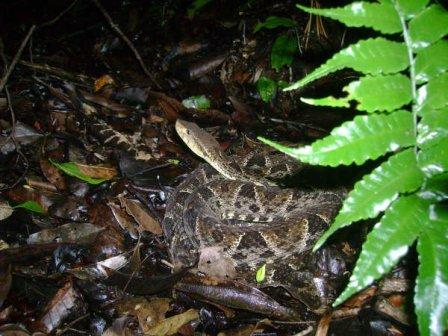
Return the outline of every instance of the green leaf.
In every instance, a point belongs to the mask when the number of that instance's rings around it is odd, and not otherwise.
[[[195,0],[190,6],[187,11],[187,14],[190,19],[193,18],[197,11],[198,11],[210,2],[213,0]]]
[[[416,280],[416,284],[414,301],[420,335],[424,336],[429,335],[434,336],[443,335],[448,328],[448,219],[448,211],[446,207],[438,206],[432,206],[430,213],[431,215],[426,224],[423,231],[420,235],[417,245],[417,250],[419,254],[419,263],[418,276]]]
[[[192,96],[186,99],[182,100],[182,104],[187,108],[200,109],[206,109],[210,108],[210,100],[204,95],[198,95],[196,96]]]
[[[425,85],[421,86],[418,90],[417,95],[417,109],[421,115],[422,114],[422,110],[430,108],[431,109],[436,109],[448,106],[448,71],[442,74],[431,80]]]
[[[440,202],[448,200],[448,173],[443,173],[427,179],[426,179],[424,184],[420,191],[417,193],[419,197],[425,199],[429,200],[433,202]]]
[[[429,109],[425,110],[419,123],[417,129],[418,129],[417,142],[420,148],[430,147],[436,144],[441,138],[448,137],[448,107],[445,108],[434,110]]]
[[[266,273],[266,264],[264,264],[257,270],[256,275],[256,279],[257,283],[260,283],[264,281]]]
[[[354,294],[370,284],[381,276],[389,271],[408,250],[408,247],[412,244],[427,221],[427,215],[429,203],[412,194],[411,196],[402,196],[391,205],[386,211],[380,222],[375,225],[373,229],[369,234],[366,241],[363,245],[362,251],[358,259],[349,283],[343,292],[334,303],[334,306],[338,305]]]
[[[405,0],[398,0],[396,1],[399,12],[403,14],[406,18],[409,18],[417,14],[424,9],[427,4],[430,0],[411,0],[413,1]]]
[[[367,74],[384,74],[395,73],[404,70],[409,66],[407,50],[404,44],[388,40],[382,37],[374,39],[362,40],[357,43],[350,46],[337,53],[325,63],[301,80],[285,88],[285,91],[296,89],[305,85],[317,79],[344,68],[351,68],[357,71]]]
[[[108,180],[109,179],[98,179],[92,178],[81,173],[79,169],[76,164],[77,163],[70,162],[62,163],[58,163],[50,159],[50,162],[58,168],[68,175],[75,177],[86,182],[90,184],[96,185],[104,182]]]
[[[402,28],[398,14],[392,5],[388,3],[381,3],[355,2],[344,7],[324,9],[314,8],[309,8],[299,5],[297,7],[309,13],[328,17],[339,21],[350,27],[368,27],[386,34],[391,34],[401,32]]]
[[[264,102],[268,102],[272,100],[275,96],[277,89],[277,85],[275,81],[267,77],[261,76],[257,82],[256,86],[259,93],[261,97]]]
[[[339,213],[330,227],[318,241],[313,249],[316,250],[322,246],[329,236],[339,229],[361,219],[373,218],[379,215],[383,211],[397,198],[400,193],[411,192],[422,186],[424,176],[417,165],[416,157],[412,148],[396,154],[392,156],[369,174],[364,176],[361,181],[356,183],[353,190],[349,193]]]
[[[297,50],[297,42],[295,38],[285,34],[278,37],[275,41],[272,48],[271,53],[271,67],[277,71],[281,70],[284,65],[292,65],[293,57]]]
[[[285,17],[269,16],[264,22],[258,23],[254,29],[254,33],[255,33],[262,29],[274,29],[280,27],[293,27],[297,25],[297,23],[293,20],[289,18]]]
[[[413,126],[412,113],[405,111],[397,111],[390,114],[378,114],[359,116],[355,117],[353,121],[344,122],[340,127],[333,129],[330,135],[307,146],[298,148],[290,148],[266,139],[259,137],[261,141],[303,162],[312,164],[329,166],[348,165],[354,163],[359,165],[370,159],[375,159],[384,154],[391,151],[395,151],[401,148],[414,145],[415,141],[413,133]]]
[[[378,111],[393,111],[412,101],[412,92],[411,81],[407,76],[400,74],[394,74],[396,75],[381,76],[383,75],[373,76],[366,76],[357,81],[352,82],[344,88],[344,91],[349,92],[348,99],[353,99],[359,102],[357,109],[361,111],[373,112]]]
[[[30,200],[29,200],[27,201],[26,201],[14,206],[13,208],[23,208],[28,210],[34,212],[42,214],[46,212],[45,211],[40,204],[34,201]]]
[[[417,54],[415,61],[415,65],[416,79],[418,82],[420,84],[436,77],[444,72],[448,71],[448,41],[444,40],[441,40],[433,44],[422,50]]]
[[[426,176],[431,177],[448,171],[448,137],[446,137],[441,139],[434,145],[430,147],[422,149],[419,153],[417,158],[418,164],[423,172]]]
[[[337,98],[330,96],[327,97],[318,99],[312,98],[300,98],[301,101],[307,104],[317,106],[342,107],[346,108],[350,107],[349,99],[345,98]]]
[[[412,42],[412,49],[417,50],[422,49],[437,41],[448,33],[448,13],[441,5],[431,5],[414,18],[409,23],[409,32]]]

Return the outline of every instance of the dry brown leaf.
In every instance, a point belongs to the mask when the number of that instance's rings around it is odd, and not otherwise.
[[[162,234],[162,230],[160,225],[158,221],[152,217],[138,200],[127,199],[123,197],[118,197],[122,205],[126,210],[135,220],[139,225],[138,232],[147,231],[151,232],[155,234]]]
[[[100,179],[110,179],[114,177],[118,174],[117,170],[113,167],[108,167],[97,165],[86,165],[78,163],[75,163],[81,173],[91,178]]]
[[[8,203],[0,201],[0,220],[3,220],[7,218],[13,213],[13,209]]]
[[[131,216],[124,211],[120,206],[109,201],[108,205],[112,212],[114,216],[114,217],[122,229],[127,231],[130,233],[131,237],[136,238],[138,237],[138,233],[133,220]]]
[[[323,315],[318,324],[317,330],[315,335],[318,336],[326,336],[328,333],[330,323],[332,319],[332,313],[328,313],[330,314]]]
[[[157,336],[164,336],[176,334],[180,327],[181,327],[185,324],[193,320],[198,318],[199,316],[197,311],[193,309],[189,309],[189,310],[181,314],[173,316],[163,320],[153,327],[148,330],[144,335]]]
[[[56,167],[56,166],[52,164],[46,159],[42,159],[41,158],[40,163],[41,170],[46,179],[51,183],[58,189],[60,190],[64,190],[67,188],[66,183],[65,177],[61,170]]]
[[[120,314],[125,314],[137,317],[140,325],[141,330],[145,333],[149,331],[153,327],[161,321],[165,319],[165,315],[169,308],[170,300],[166,298],[159,298],[149,301],[142,297],[132,297],[121,302],[117,305],[117,309]]]
[[[104,75],[99,78],[95,80],[94,85],[94,92],[96,92],[98,91],[106,85],[114,85],[115,83],[114,79],[109,75]]]
[[[27,242],[29,244],[49,243],[56,240],[60,242],[71,243],[69,242],[78,243],[87,243],[92,242],[100,231],[104,230],[104,228],[87,223],[68,223],[55,228],[49,229],[44,229],[36,233],[32,234],[28,237]]]

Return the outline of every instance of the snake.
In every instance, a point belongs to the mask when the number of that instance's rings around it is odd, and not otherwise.
[[[177,119],[175,126],[176,132],[190,150],[205,161],[192,172],[175,189],[168,199],[162,225],[174,271],[195,267],[199,272],[220,278],[233,279],[256,284],[256,273],[262,266],[265,270],[263,285],[283,286],[293,293],[308,307],[317,311],[329,305],[332,299],[325,293],[329,290],[324,289],[310,269],[316,269],[316,259],[311,256],[310,250],[340,209],[345,192],[341,190],[330,190],[315,188],[283,188],[276,182],[293,173],[301,170],[303,166],[294,159],[281,153],[265,153],[254,151],[244,156],[227,155],[213,136],[193,122]]]

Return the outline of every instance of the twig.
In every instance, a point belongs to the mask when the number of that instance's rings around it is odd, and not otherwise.
[[[54,18],[51,20],[43,23],[38,26],[38,29],[48,26],[52,25],[57,22],[60,18],[73,8],[74,6],[78,1],[79,0],[74,0],[70,5]]]
[[[4,88],[8,80],[16,65],[20,58],[23,51],[34,31],[36,27],[36,25],[32,25],[29,30],[25,38],[22,42],[17,52],[7,70],[5,74],[0,82],[0,93]],[[5,66],[6,68],[6,63]]]
[[[137,50],[131,41],[124,34],[118,26],[112,19],[105,9],[98,0],[91,0],[97,7],[102,13],[108,22],[111,27],[122,39],[132,51],[144,72],[152,81],[156,85],[158,89],[162,89],[162,88],[152,75],[144,63],[142,58]]]

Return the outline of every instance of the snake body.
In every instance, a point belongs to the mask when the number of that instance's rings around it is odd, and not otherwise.
[[[304,265],[310,257],[308,252],[316,240],[328,226],[340,207],[343,192],[331,190],[311,190],[283,189],[275,185],[271,180],[283,177],[300,168],[296,161],[281,154],[265,155],[254,153],[242,158],[227,155],[221,150],[218,142],[208,133],[193,123],[177,120],[176,131],[189,148],[207,162],[196,169],[177,187],[167,202],[166,212],[162,225],[169,247],[170,256],[175,270],[196,266],[203,272],[214,276],[231,278],[254,282],[257,269],[266,264],[267,275],[264,284],[285,286],[303,294],[311,277],[304,271]],[[304,299],[305,295],[301,295],[303,300],[309,307],[316,308],[328,302],[322,302],[322,297],[317,304],[311,299]],[[309,292],[308,296],[315,296],[319,294]]]

